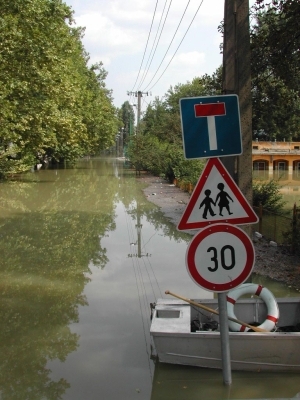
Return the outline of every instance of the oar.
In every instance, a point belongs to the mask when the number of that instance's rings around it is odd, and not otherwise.
[[[165,291],[165,294],[168,294],[184,301],[199,308],[201,308],[209,312],[214,314],[219,315],[219,313],[215,310],[204,305],[198,303],[191,300],[178,295],[173,293],[169,291]],[[233,322],[234,322],[247,327],[257,332],[268,332],[267,330],[256,327],[246,323],[240,320],[230,317],[227,318]]]

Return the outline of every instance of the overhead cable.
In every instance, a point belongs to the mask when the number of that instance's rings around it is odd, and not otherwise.
[[[151,87],[149,90],[151,90],[158,82],[164,74],[167,69],[171,63],[175,56],[184,39],[190,28],[196,16],[204,1],[205,0],[202,0],[192,19],[192,20],[187,29],[185,33],[176,50],[171,59],[162,73],[157,80]],[[147,86],[142,90],[146,90],[150,85],[155,76],[158,71],[158,69],[155,74]]]
[[[140,88],[144,81],[150,68],[153,59],[163,31],[169,12],[171,4],[172,4],[172,0],[171,0],[167,11],[159,37],[154,50],[153,55],[152,53],[159,30],[164,13],[165,8],[167,4],[167,0],[166,1],[163,10],[160,20],[158,28],[156,34],[151,51],[149,55],[148,60],[146,64],[144,73],[142,78],[138,86],[138,88]],[[152,57],[150,63],[149,62],[151,55],[152,54]]]
[[[155,16],[158,3],[158,0],[156,2],[155,9],[153,15],[151,24],[149,32],[147,41],[144,52],[142,60],[137,77],[132,89],[132,91],[133,91],[136,84],[138,80],[140,74],[144,59],[148,45],[149,39],[151,34],[153,23]]]
[[[156,71],[152,78],[146,87],[147,88],[151,83],[157,74],[168,52],[173,42],[179,28],[186,12],[190,2],[190,0],[189,0],[184,11],[179,23],[174,34],[170,43],[165,53],[163,58]]]

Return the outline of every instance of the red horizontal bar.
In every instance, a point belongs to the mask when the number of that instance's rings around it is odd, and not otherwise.
[[[213,103],[201,104],[197,104],[194,106],[195,110],[195,116],[198,117],[218,116],[227,114],[226,113],[225,106],[225,102],[220,103]]]

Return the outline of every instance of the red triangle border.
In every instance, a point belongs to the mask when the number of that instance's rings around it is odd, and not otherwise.
[[[223,222],[236,225],[253,224],[258,222],[258,218],[254,211],[224,166],[219,158],[210,158],[207,163],[193,191],[189,202],[178,224],[177,229],[180,230],[191,230],[200,229],[212,224]],[[215,219],[211,221],[187,222],[194,208],[197,201],[198,201],[205,184],[210,174],[213,167],[217,169],[228,186],[236,197],[242,207],[243,207],[245,212],[248,216],[246,217],[240,217],[224,219]]]

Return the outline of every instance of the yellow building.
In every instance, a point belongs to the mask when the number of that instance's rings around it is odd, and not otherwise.
[[[282,142],[252,141],[252,153],[253,175],[254,179],[257,178],[271,179],[272,178],[276,179],[280,178],[280,181],[291,180],[300,181],[300,142]]]

